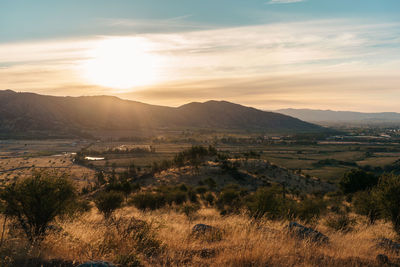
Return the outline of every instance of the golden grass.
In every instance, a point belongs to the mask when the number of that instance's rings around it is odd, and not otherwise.
[[[285,228],[287,222],[263,220],[255,221],[244,215],[236,215],[221,217],[216,210],[208,208],[201,209],[193,220],[189,221],[185,216],[171,208],[150,212],[142,212],[132,207],[126,207],[116,213],[116,218],[120,220],[120,227],[130,218],[140,219],[150,223],[157,239],[161,241],[162,245],[159,252],[150,256],[137,251],[137,244],[130,239],[122,237],[114,227],[106,223],[101,215],[94,209],[90,212],[72,221],[57,222],[63,229],[58,232],[51,232],[44,241],[41,248],[28,252],[22,249],[24,243],[22,237],[17,237],[7,234],[3,248],[21,246],[20,253],[35,253],[46,259],[51,259],[55,258],[80,262],[91,260],[103,260],[115,262],[119,255],[127,255],[135,251],[144,266],[150,266],[380,266],[375,259],[378,254],[382,253],[387,254],[392,262],[398,262],[397,256],[381,249],[377,248],[375,239],[380,237],[395,238],[395,234],[388,223],[381,222],[371,226],[366,224],[363,218],[357,217],[358,222],[353,231],[346,233],[339,233],[328,229],[321,221],[313,225],[320,231],[327,235],[330,239],[329,245],[321,245],[299,240],[288,235]],[[194,238],[191,234],[191,228],[198,223],[204,223],[217,227],[222,230],[222,241],[209,241]]]

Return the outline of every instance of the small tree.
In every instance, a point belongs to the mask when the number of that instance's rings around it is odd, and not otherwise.
[[[381,214],[381,210],[379,204],[379,202],[376,196],[376,194],[374,190],[370,191],[363,191],[356,193],[354,197],[353,198],[353,203],[354,211],[357,213],[368,217],[370,224],[374,224],[376,220],[380,218]]]
[[[344,174],[344,175],[339,184],[341,189],[345,194],[352,193],[369,189],[377,185],[379,178],[372,173],[363,171],[363,170],[358,169],[354,169]]]
[[[111,216],[115,210],[121,207],[123,202],[123,197],[122,193],[113,191],[109,191],[111,192],[102,192],[97,196],[95,200],[95,204],[98,209],[103,215],[107,221]]]
[[[74,202],[75,196],[75,191],[73,186],[66,174],[60,175],[56,173],[42,172],[36,172],[33,176],[19,182],[9,185],[1,192],[0,197],[5,202],[5,214],[16,219],[19,224],[24,231],[28,239],[32,242],[41,240],[45,235],[49,225],[57,216],[62,214],[67,210],[68,206]]]
[[[391,221],[394,229],[400,236],[400,177],[393,174],[387,174],[389,175],[384,175],[380,177],[379,183],[376,189],[377,198],[382,209],[383,215]]]
[[[261,217],[266,216],[271,219],[283,218],[281,217],[286,214],[285,209],[286,200],[282,198],[282,197],[277,190],[273,189],[259,188],[253,195],[246,200],[246,205],[252,217]]]

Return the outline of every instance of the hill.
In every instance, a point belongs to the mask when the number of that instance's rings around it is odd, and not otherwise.
[[[368,113],[345,111],[319,110],[306,109],[282,109],[275,112],[294,117],[308,122],[319,123],[344,123],[378,125],[388,125],[393,124],[400,125],[400,113],[391,112],[373,113]]]
[[[57,97],[30,93],[18,93],[10,90],[0,91],[0,134],[4,136],[12,136],[25,135],[46,137],[51,136],[83,136],[87,134],[98,136],[103,131],[115,132],[120,131],[133,131],[150,132],[158,130],[172,130],[192,128],[199,128],[248,131],[256,131],[270,133],[283,133],[316,132],[326,131],[325,128],[284,115],[276,113],[263,111],[224,101],[210,101],[203,103],[190,103],[176,108],[163,106],[151,105],[134,101],[125,100],[112,96]]]

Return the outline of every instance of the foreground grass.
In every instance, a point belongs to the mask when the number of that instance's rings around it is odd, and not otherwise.
[[[322,219],[312,226],[330,237],[330,244],[322,245],[298,240],[288,235],[286,229],[287,222],[263,220],[255,221],[244,215],[236,215],[221,217],[215,209],[202,208],[192,220],[170,208],[151,212],[143,212],[131,207],[127,207],[117,212],[114,222],[105,222],[102,216],[95,209],[72,221],[58,222],[56,229],[52,230],[40,246],[29,246],[23,236],[12,230],[13,226],[12,221],[7,225],[1,251],[2,263],[20,258],[37,257],[45,259],[60,259],[77,263],[92,260],[101,260],[116,262],[134,256],[137,261],[121,266],[141,266],[137,263],[146,266],[324,266],[381,266],[376,260],[376,256],[381,253],[387,254],[393,264],[399,261],[398,256],[376,247],[375,239],[381,237],[396,238],[389,225],[383,222],[370,226],[363,222],[363,218],[357,218],[358,223],[352,231],[346,233],[336,232],[325,227]],[[212,240],[205,238],[196,238],[191,235],[191,229],[195,223],[205,223],[222,229],[222,239]],[[127,226],[132,218],[142,220],[148,223],[149,231],[138,237],[124,235]]]

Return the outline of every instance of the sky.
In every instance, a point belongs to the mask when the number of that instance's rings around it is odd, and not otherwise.
[[[114,95],[122,98],[160,105],[177,106],[194,101],[225,100],[266,110],[274,110],[282,108],[305,108],[362,111],[367,112],[400,111],[400,0],[179,0],[73,0],[65,1],[43,0],[0,0],[0,89],[63,96],[100,95]]]

